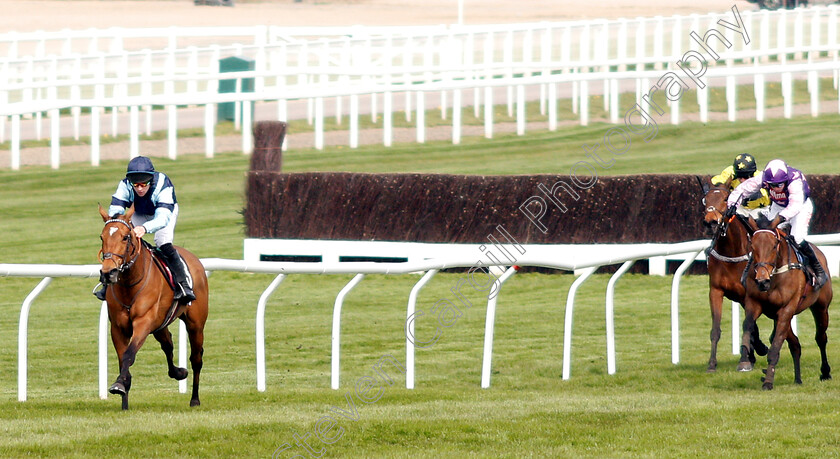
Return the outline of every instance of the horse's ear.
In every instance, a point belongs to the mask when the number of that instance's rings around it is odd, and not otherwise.
[[[108,214],[107,213],[100,203],[98,203],[98,207],[99,211],[100,214],[103,219],[103,221],[107,221],[109,218]]]
[[[750,235],[752,234],[759,229],[759,228],[757,223],[751,215],[747,221],[747,230]]]
[[[135,210],[134,208],[134,204],[132,202],[132,204],[126,211],[123,218],[126,221],[130,221],[132,216],[133,215]]]
[[[696,178],[701,188],[703,195],[707,194],[710,188],[710,186],[708,183],[704,182],[702,178],[698,175]]]
[[[721,186],[725,188],[725,189],[729,189],[732,181],[733,179],[733,177],[729,177],[726,182]]]

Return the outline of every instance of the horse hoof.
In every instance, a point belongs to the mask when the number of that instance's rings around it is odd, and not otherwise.
[[[192,399],[190,402],[190,406],[193,407],[200,406],[200,400],[198,399]]]
[[[748,372],[753,370],[753,364],[748,362],[740,362],[737,368],[737,371],[742,372]]]
[[[708,368],[707,368],[706,372],[709,373],[716,373],[716,368],[710,367]]]
[[[821,381],[831,380],[832,378],[830,374],[826,375],[821,375],[820,378]]]
[[[179,381],[182,380],[186,379],[188,375],[188,370],[185,368],[181,368],[179,367],[169,371],[169,377]]]
[[[765,382],[762,387],[763,390],[767,390],[768,391],[773,389],[773,383],[771,382]]]
[[[111,386],[109,388],[109,393],[116,395],[125,395],[128,393],[127,392],[123,384],[118,382],[116,382]]]

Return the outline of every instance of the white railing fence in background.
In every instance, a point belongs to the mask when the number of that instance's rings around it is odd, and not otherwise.
[[[556,130],[558,96],[572,98],[572,111],[585,126],[589,121],[590,98],[601,94],[611,122],[620,122],[619,93],[636,91],[636,102],[646,107],[644,97],[668,72],[682,75],[677,63],[687,51],[699,47],[689,33],[701,34],[716,27],[731,46],[727,49],[715,36],[709,40],[721,55],[719,60],[710,59],[704,79],[714,86],[725,85],[728,120],[737,120],[737,86],[754,84],[757,120],[762,121],[766,113],[767,83],[781,79],[785,118],[792,116],[794,79],[807,79],[812,115],[820,114],[819,78],[830,78],[835,88],[840,68],[840,45],[837,39],[838,9],[835,5],[788,11],[740,13],[751,40],[718,25],[718,21],[737,22],[732,13],[614,20],[475,26],[445,26],[406,28],[294,28],[220,28],[220,35],[247,37],[247,42],[206,45],[211,29],[115,29],[55,32],[42,37],[0,34],[0,52],[6,42],[8,58],[0,60],[0,143],[11,138],[11,167],[17,170],[22,140],[43,138],[42,117],[47,113],[53,167],[59,167],[61,136],[78,138],[83,133],[91,135],[91,164],[99,164],[99,136],[128,131],[134,156],[141,131],[168,130],[169,157],[177,157],[177,129],[188,127],[205,127],[207,156],[214,154],[215,104],[236,101],[235,127],[241,130],[243,151],[249,152],[251,122],[245,121],[255,106],[275,105],[271,119],[306,119],[315,126],[314,145],[322,149],[327,100],[333,100],[336,124],[350,116],[348,145],[358,147],[358,117],[367,112],[375,121],[383,107],[383,145],[391,144],[393,112],[404,111],[407,122],[416,114],[417,141],[425,141],[425,106],[440,106],[442,119],[472,105],[477,117],[484,115],[485,136],[493,137],[493,111],[480,108],[505,103],[510,117],[517,116],[518,134],[526,131],[524,102],[539,100],[540,112]],[[253,72],[220,73],[219,60],[230,55],[252,60]],[[160,37],[161,47],[131,50],[124,45],[130,37]],[[707,122],[710,95],[708,89],[696,91],[701,120]],[[237,80],[236,92],[219,95],[219,80]],[[680,99],[669,101],[672,123],[680,123]],[[461,116],[453,116],[453,143],[460,142]],[[242,79],[253,79],[254,93],[242,92]],[[166,117],[152,116],[156,107],[165,107]],[[110,35],[107,52],[98,47]],[[141,130],[140,111],[145,119],[145,130]],[[103,115],[108,107],[111,111],[110,121]],[[36,48],[24,56],[23,48]]]
[[[415,387],[414,356],[414,319],[419,291],[440,269],[476,267],[475,245],[464,245],[446,258],[403,262],[337,262],[323,258],[321,262],[305,263],[256,261],[211,258],[201,260],[207,272],[224,271],[278,274],[261,295],[257,306],[256,323],[256,378],[258,391],[266,390],[265,335],[265,311],[268,300],[286,276],[296,274],[355,274],[353,280],[343,288],[336,298],[333,314],[331,369],[331,387],[338,390],[340,383],[340,317],[344,299],[366,274],[395,274],[424,273],[409,294],[406,319],[406,387],[411,389]],[[675,256],[684,260],[673,279],[671,301],[672,363],[679,363],[679,287],[681,275],[692,261],[707,247],[709,240],[699,240],[673,244],[612,245],[606,250],[585,246],[519,245],[516,266],[535,266],[580,272],[568,293],[565,308],[562,379],[571,378],[572,331],[575,293],[580,286],[598,267],[624,263],[609,281],[606,294],[607,373],[614,374],[616,370],[614,324],[614,290],[617,281],[636,260],[659,256]],[[95,278],[99,276],[100,265],[0,264],[0,276],[41,277],[41,281],[26,297],[22,305],[19,324],[18,400],[27,400],[27,350],[29,311],[33,302],[55,277]],[[486,315],[481,387],[490,387],[493,338],[496,305],[503,283],[515,274],[516,268],[509,266],[491,289],[494,295],[489,295]],[[106,305],[103,301],[100,312],[98,353],[100,398],[107,398],[108,321]],[[186,367],[186,332],[182,323],[179,327],[179,365]],[[840,244],[840,234],[810,236],[813,242],[824,245]],[[737,339],[738,309],[733,305],[733,340]],[[360,242],[356,253],[364,253],[368,243]],[[179,381],[179,390],[186,393],[186,381]],[[482,266],[495,266],[482,260]],[[269,247],[269,252],[276,252],[275,248]],[[449,247],[461,245],[442,244]],[[830,264],[832,272],[837,267]],[[733,345],[733,354],[738,349]]]

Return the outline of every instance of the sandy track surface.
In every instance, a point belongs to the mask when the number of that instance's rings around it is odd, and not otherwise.
[[[117,26],[133,27],[249,25],[306,26],[367,25],[409,25],[452,24],[458,21],[458,0],[303,0],[297,3],[293,0],[240,1],[233,7],[195,6],[192,0],[138,0],[132,1],[110,0],[91,1],[47,0],[0,0],[0,33],[9,31],[28,32],[40,30],[80,29]],[[742,0],[589,0],[581,1],[559,0],[463,0],[464,24],[552,21],[685,14],[729,11],[734,4],[741,11],[756,9],[755,5]]]

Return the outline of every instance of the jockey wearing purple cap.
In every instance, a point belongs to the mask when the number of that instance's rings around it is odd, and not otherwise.
[[[771,206],[762,212],[768,219],[778,219],[777,224],[784,222],[789,222],[791,235],[795,240],[802,252],[809,260],[817,279],[818,288],[827,281],[827,276],[814,252],[812,246],[804,239],[808,234],[809,225],[813,212],[813,204],[810,198],[810,189],[805,176],[802,172],[789,166],[782,160],[776,159],[769,162],[765,168],[763,174],[744,181],[729,195],[728,202],[729,207],[738,205],[741,199],[746,196],[751,196],[762,188],[767,190],[771,201]]]

